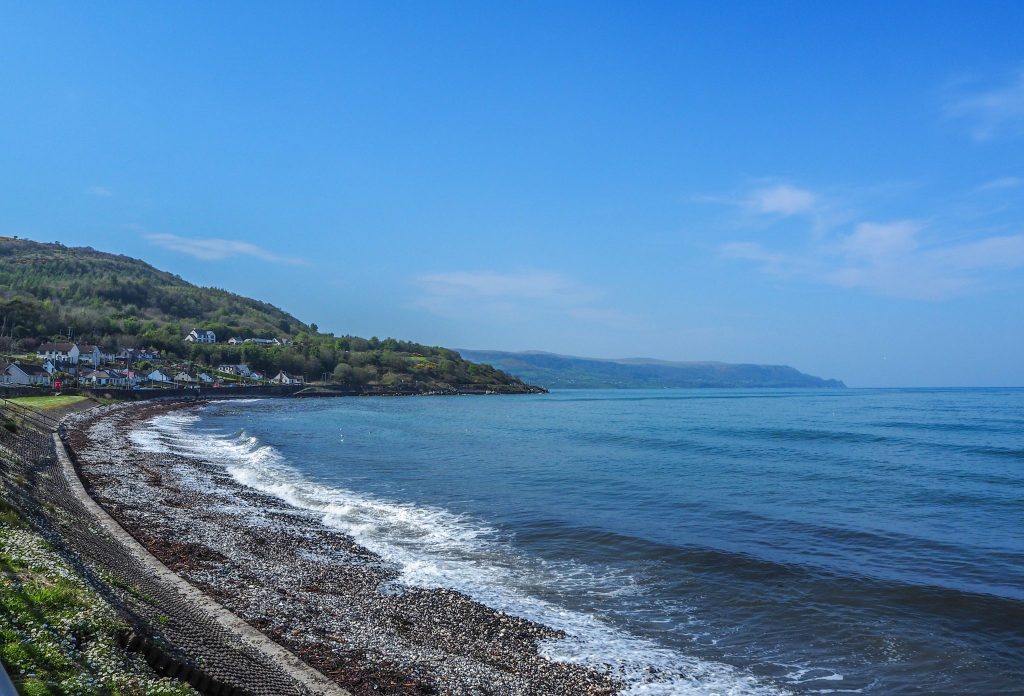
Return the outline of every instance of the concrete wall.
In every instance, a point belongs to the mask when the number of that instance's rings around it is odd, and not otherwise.
[[[151,389],[129,390],[118,388],[64,388],[61,393],[67,395],[82,395],[100,398],[110,398],[122,400],[145,400],[159,398],[190,398],[219,399],[264,397],[284,397],[292,395],[304,387],[298,386],[269,385],[240,388],[217,388],[209,387],[193,388]],[[52,388],[13,387],[0,387],[0,397],[9,398],[24,396],[41,396],[53,394]]]

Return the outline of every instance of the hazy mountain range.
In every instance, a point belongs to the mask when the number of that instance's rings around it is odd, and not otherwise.
[[[675,362],[645,358],[599,359],[561,355],[539,351],[511,352],[480,350],[459,350],[465,359],[489,364],[529,383],[548,388],[770,388],[846,388],[842,380],[824,379],[803,373],[792,367],[781,365],[733,364],[718,362]]]

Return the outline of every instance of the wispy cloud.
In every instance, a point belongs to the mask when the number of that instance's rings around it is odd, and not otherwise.
[[[885,224],[867,222],[858,224],[852,233],[844,237],[838,245],[839,252],[850,259],[862,259],[875,260],[902,256],[912,252],[919,246],[916,236],[921,228],[920,224],[913,221],[899,221]]]
[[[91,186],[87,189],[87,193],[93,196],[106,198],[111,197],[114,195],[111,189],[103,186],[95,185]]]
[[[1024,185],[1024,178],[1016,177],[1003,177],[986,182],[976,188],[976,191],[1008,190],[1018,188]]]
[[[423,274],[413,280],[420,290],[414,306],[439,316],[450,318],[460,318],[470,315],[492,321],[524,321],[541,315],[561,317],[613,326],[623,326],[632,318],[602,304],[604,293],[561,273],[537,270],[507,272],[483,270]]]
[[[965,121],[968,125],[971,135],[977,141],[988,141],[999,135],[1010,135],[1014,136],[1024,134],[1024,68],[1016,72],[1008,83],[995,87],[967,92],[961,92],[950,98],[946,106],[946,112],[949,117]]]
[[[921,222],[905,220],[886,223],[865,222],[827,242],[814,243],[798,251],[771,250],[758,243],[738,242],[723,245],[720,250],[723,256],[753,262],[762,272],[781,277],[790,277],[847,288],[858,288],[884,295],[914,299],[938,300],[964,293],[978,286],[992,272],[1024,268],[1024,235],[993,236],[968,242],[924,244],[921,237],[927,228]]]
[[[166,233],[144,233],[143,236],[155,245],[191,256],[202,261],[217,261],[237,256],[248,256],[271,262],[295,265],[304,265],[309,262],[301,258],[282,255],[244,241],[213,238],[202,239],[188,238]]]
[[[431,293],[441,295],[458,295],[471,294],[478,297],[493,297],[523,299],[542,299],[571,298],[586,294],[578,283],[561,274],[541,271],[532,271],[509,273],[486,271],[458,272],[427,274],[420,276],[420,283]]]
[[[747,208],[760,213],[787,216],[814,211],[818,198],[813,192],[787,184],[777,184],[759,188],[753,191],[744,202]]]

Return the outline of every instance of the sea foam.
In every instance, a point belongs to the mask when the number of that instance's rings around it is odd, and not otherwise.
[[[442,587],[457,590],[495,609],[520,616],[565,632],[566,638],[541,642],[540,653],[548,658],[609,672],[625,684],[625,696],[673,696],[683,694],[760,695],[788,693],[730,665],[685,655],[609,625],[593,614],[571,610],[529,592],[528,588],[584,586],[611,594],[638,591],[630,578],[610,572],[596,577],[593,569],[570,563],[548,563],[523,556],[502,540],[497,530],[477,520],[435,507],[391,501],[308,480],[295,469],[278,450],[243,431],[231,434],[213,433],[194,428],[200,417],[194,413],[179,411],[156,416],[129,433],[132,443],[141,450],[198,457],[219,464],[240,484],[274,496],[292,506],[319,514],[324,524],[350,535],[357,543],[399,567],[401,585],[428,588]]]

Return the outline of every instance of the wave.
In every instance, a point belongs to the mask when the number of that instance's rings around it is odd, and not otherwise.
[[[273,495],[288,504],[318,514],[324,524],[349,534],[356,542],[398,567],[401,586],[455,589],[495,609],[518,615],[565,632],[565,638],[541,642],[540,653],[549,659],[582,665],[609,672],[626,685],[621,693],[630,696],[673,696],[682,694],[765,695],[789,693],[784,688],[767,683],[732,665],[687,655],[619,629],[591,613],[569,609],[545,597],[572,590],[608,596],[639,591],[633,578],[620,571],[574,563],[552,563],[520,554],[504,540],[499,531],[479,521],[441,508],[387,500],[308,480],[290,464],[281,452],[244,431],[231,434],[204,432],[194,427],[200,418],[195,412],[175,412],[155,417],[130,433],[131,441],[142,450],[195,456],[223,466],[239,484]],[[833,684],[843,676],[821,669],[819,678]],[[801,683],[811,668],[795,668],[793,683]]]

